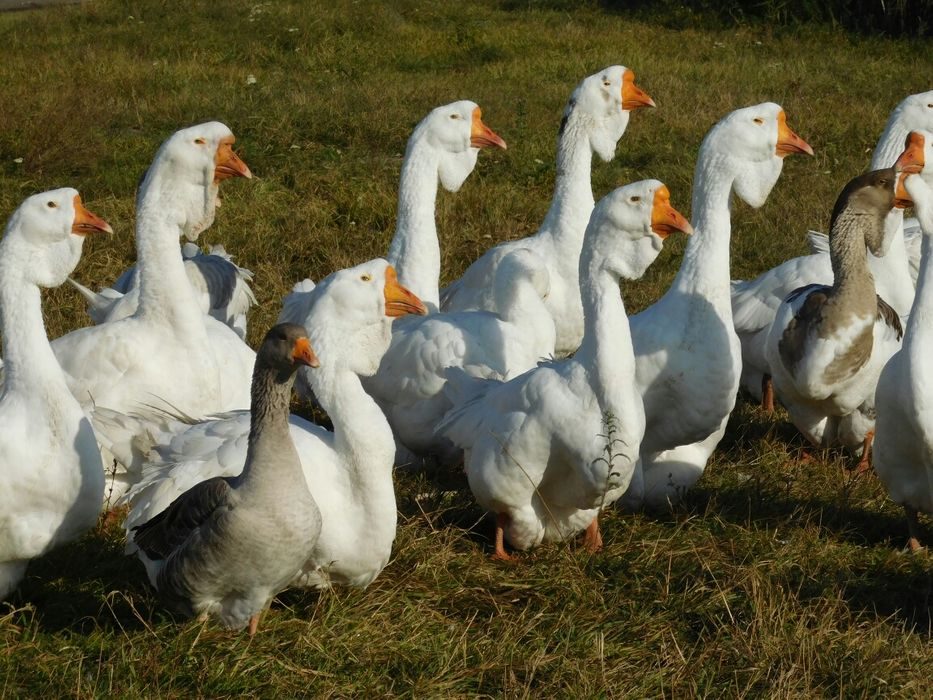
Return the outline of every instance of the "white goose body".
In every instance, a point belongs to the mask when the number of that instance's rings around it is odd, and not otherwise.
[[[933,368],[929,360],[929,350],[933,343],[933,191],[928,173],[908,177],[905,184],[913,200],[923,238],[917,292],[905,333],[902,349],[891,358],[880,375],[875,398],[877,417],[873,450],[873,466],[894,501],[906,508],[913,548],[919,546],[916,518],[916,512],[933,513]]]
[[[616,145],[626,130],[631,109],[655,105],[653,101],[635,85],[632,71],[622,66],[612,66],[583,80],[573,93],[565,110],[558,137],[557,152],[557,178],[551,206],[538,232],[530,237],[503,243],[489,250],[469,267],[461,278],[441,291],[441,308],[446,311],[483,310],[498,311],[493,290],[496,271],[505,255],[519,248],[528,248],[545,262],[551,282],[551,290],[546,306],[554,318],[557,336],[556,350],[559,355],[569,354],[579,346],[583,335],[583,307],[579,289],[578,266],[585,229],[594,205],[591,183],[591,155],[595,152],[606,162],[613,158]]]
[[[382,259],[333,274],[318,285],[305,326],[322,366],[310,373],[314,394],[333,422],[333,432],[291,415],[289,432],[300,459],[308,486],[322,517],[322,531],[310,557],[294,580],[294,585],[328,587],[333,583],[365,588],[388,563],[396,528],[397,514],[392,474],[395,444],[390,427],[378,406],[362,387],[359,376],[373,374],[390,341],[391,319],[385,314],[425,313],[424,304],[394,281],[394,271]],[[238,475],[246,459],[249,412],[236,412],[218,419],[191,425],[164,419],[158,427],[146,420],[150,432],[141,439],[131,417],[103,411],[94,420],[103,443],[127,461],[144,459],[151,449],[155,458],[140,466],[143,478],[126,496],[131,505],[126,524],[128,530],[160,513],[181,493],[207,478]]]
[[[84,235],[94,230],[110,230],[107,223],[83,209],[77,191],[65,188],[29,197],[11,218],[0,246],[0,328],[6,357],[4,382],[0,390],[0,585],[0,599],[4,598],[19,584],[29,560],[79,536],[96,524],[104,489],[103,465],[92,427],[78,402],[73,398],[48,342],[41,311],[40,288],[61,285],[79,261]]]
[[[245,341],[247,329],[246,317],[249,309],[257,303],[249,284],[253,276],[251,272],[234,264],[222,245],[211,246],[210,251],[205,254],[195,243],[187,242],[182,249],[187,276],[194,289],[198,305],[202,312],[209,315],[233,329],[241,339]],[[123,273],[112,286],[96,293],[72,279],[68,280],[88,301],[88,312],[95,324],[110,322],[125,318],[135,313],[139,303],[139,288],[138,275],[135,264]]]
[[[784,298],[795,289],[810,284],[832,285],[833,279],[827,236],[813,231],[808,233],[812,254],[791,259],[751,280],[733,280],[731,290],[734,324],[742,344],[742,384],[755,398],[761,398],[763,376],[770,374],[765,355],[767,337],[776,312]],[[889,214],[886,224],[884,256],[876,256],[869,252],[867,260],[879,295],[906,321],[914,296],[915,263],[917,248],[905,238],[903,212],[895,209]],[[903,149],[909,131],[920,129],[933,129],[933,91],[907,97],[893,110],[873,152],[870,170],[892,167]]]
[[[866,245],[877,254],[882,252],[885,220],[895,201],[896,170],[889,168],[871,172],[853,179],[841,193],[834,208],[830,242],[834,275],[833,286],[807,285],[788,295],[778,310],[768,336],[765,355],[771,370],[775,393],[787,409],[792,421],[811,442],[819,446],[841,442],[854,449],[860,445],[871,428],[875,389],[882,367],[901,344],[902,328],[897,313],[877,296],[865,254]],[[867,421],[864,433],[858,436],[857,431]]]
[[[409,452],[417,456],[434,456],[446,464],[458,461],[462,453],[447,440],[435,435],[435,425],[453,405],[444,392],[447,370],[452,367],[464,369],[470,376],[509,380],[553,356],[555,341],[554,323],[545,306],[549,283],[546,267],[536,255],[527,249],[518,249],[507,255],[498,269],[496,279],[497,299],[501,314],[484,311],[442,312],[423,317],[405,317],[393,323],[392,342],[375,375],[364,380],[364,386],[382,408],[400,445],[397,463],[416,460]]]
[[[465,451],[465,466],[470,486],[479,504],[497,516],[498,529],[515,548],[526,549],[545,541],[564,540],[586,528],[595,529],[586,542],[592,547],[599,547],[597,512],[624,493],[634,472],[645,423],[643,404],[634,387],[634,363],[624,307],[618,288],[620,278],[634,279],[642,275],[661,249],[662,237],[678,228],[690,231],[686,220],[670,206],[667,190],[659,181],[649,180],[622,187],[607,195],[594,210],[587,232],[580,263],[581,294],[585,305],[586,330],[583,344],[572,358],[544,364],[506,383],[472,380],[461,372],[452,372],[450,394],[464,401],[450,412],[437,429]],[[505,556],[497,533],[497,556]]]
[[[242,166],[237,175],[249,172],[231,150],[232,135],[225,125],[214,122],[178,131],[161,148],[140,189],[137,218],[137,247],[140,292],[139,307],[132,316],[111,323],[80,329],[53,341],[52,347],[64,371],[70,390],[84,407],[98,406],[126,412],[150,405],[193,417],[248,406],[250,380],[255,354],[231,329],[200,311],[178,248],[179,236],[204,229],[213,219],[217,190],[214,179],[231,165]],[[136,476],[120,469],[113,485],[115,499]]]
[[[733,191],[752,206],[761,206],[780,175],[785,154],[810,151],[809,146],[787,127],[783,110],[776,104],[766,103],[732,112],[711,130],[701,147],[694,180],[693,211],[695,234],[689,240],[681,266],[671,288],[654,305],[629,319],[636,361],[636,382],[645,403],[647,426],[641,448],[643,474],[636,474],[625,504],[633,508],[645,503],[656,506],[678,499],[702,474],[709,457],[722,435],[735,401],[741,367],[740,343],[733,327],[729,291],[729,269],[731,225],[730,197]]]

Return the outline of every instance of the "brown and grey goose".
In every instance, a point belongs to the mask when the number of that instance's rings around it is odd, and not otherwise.
[[[256,632],[259,616],[275,595],[286,587],[309,557],[321,532],[321,514],[307,487],[298,454],[289,433],[289,401],[298,365],[319,366],[304,328],[294,324],[280,324],[269,330],[257,355],[251,389],[251,420],[245,466],[237,477],[215,477],[199,483],[174,500],[169,507],[133,531],[133,541],[139,549],[151,581],[172,608],[189,615],[216,615],[224,626],[238,630],[248,625],[250,635]]]
[[[876,256],[883,255],[884,220],[892,208],[909,206],[910,198],[903,186],[903,176],[893,167],[862,174],[849,182],[838,197],[832,213],[829,243],[834,280],[833,285],[810,284],[790,292],[779,308],[768,336],[766,352],[773,375],[774,390],[798,429],[816,446],[842,445],[854,449],[862,446],[861,470],[868,467],[867,457],[874,430],[874,397],[879,375],[886,362],[900,347],[903,331],[898,314],[876,294],[874,281],[867,262],[866,249]]]

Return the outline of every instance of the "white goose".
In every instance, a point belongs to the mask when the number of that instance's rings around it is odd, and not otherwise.
[[[910,175],[904,184],[912,199],[923,238],[921,263],[916,296],[912,307],[901,350],[890,359],[881,372],[875,396],[877,415],[873,465],[893,500],[904,507],[909,529],[909,547],[914,550],[921,548],[917,512],[933,514],[933,405],[933,396],[929,349],[933,343],[933,186],[933,164],[925,167],[922,176]]]
[[[0,600],[6,597],[22,579],[29,560],[79,536],[96,523],[104,488],[103,466],[94,433],[81,407],[72,396],[48,343],[42,315],[40,287],[60,286],[78,263],[85,235],[97,231],[112,231],[107,223],[84,208],[76,189],[64,188],[28,197],[10,218],[0,245],[0,327],[6,358],[4,383],[0,389],[0,586]]]
[[[248,626],[250,636],[256,633],[260,614],[310,557],[321,530],[321,514],[308,489],[297,452],[291,439],[288,420],[291,391],[298,365],[320,366],[302,326],[282,323],[269,330],[258,353],[252,382],[251,420],[246,459],[241,472],[236,476],[211,478],[182,493],[166,509],[144,523],[133,528],[132,535],[151,582],[170,606],[186,615],[217,615],[225,626],[234,630]]]
[[[717,123],[702,142],[695,171],[692,210],[695,233],[689,240],[680,269],[670,289],[654,305],[629,319],[636,360],[636,381],[645,403],[647,425],[641,447],[641,462],[624,503],[629,507],[662,505],[677,499],[701,476],[709,457],[721,438],[736,398],[741,364],[740,346],[732,322],[729,292],[729,273],[731,222],[731,196],[733,192],[751,206],[761,207],[780,175],[786,154],[812,152],[812,148],[788,127],[783,109],[772,102],[735,110]]]
[[[407,317],[394,322],[392,342],[375,375],[364,380],[364,386],[384,411],[400,446],[396,459],[397,464],[417,462],[419,456],[434,456],[446,465],[460,460],[461,452],[435,433],[435,425],[453,405],[442,389],[446,382],[446,370],[451,367],[463,368],[471,377],[511,379],[554,355],[555,333],[553,320],[545,305],[549,289],[548,272],[539,257],[528,249],[516,249],[503,258],[495,277],[497,307],[502,310],[500,314],[485,311],[443,312],[423,317]]]
[[[359,376],[372,375],[389,344],[392,318],[408,313],[427,313],[419,299],[397,283],[394,270],[385,260],[378,259],[331,275],[317,285],[305,326],[322,366],[310,373],[314,394],[333,422],[333,433],[296,416],[290,418],[290,434],[298,452],[310,491],[322,514],[322,531],[311,557],[295,580],[295,585],[327,587],[334,583],[363,587],[371,583],[388,562],[396,529],[397,514],[392,475],[395,441],[383,413],[362,387]],[[242,470],[247,451],[250,414],[245,411],[191,426],[166,419],[158,429],[148,417],[142,424],[150,433],[139,438],[127,417],[103,410],[95,414],[95,425],[105,445],[124,460],[135,464],[153,449],[160,459],[144,465],[142,480],[127,494],[131,507],[126,522],[128,533],[166,508],[178,495],[197,483],[213,477],[236,475]]]
[[[127,412],[152,404],[192,417],[248,406],[250,381],[255,354],[231,329],[201,312],[196,303],[194,289],[188,280],[178,246],[180,235],[193,236],[213,222],[219,181],[233,176],[249,176],[249,170],[232,150],[234,136],[224,124],[210,122],[175,132],[160,148],[140,188],[137,201],[137,251],[140,286],[139,307],[133,315],[119,321],[77,330],[53,341],[52,346],[66,376],[69,388],[83,406],[100,406]],[[111,497],[115,499],[136,476],[120,469],[115,476]]]
[[[247,313],[257,302],[249,284],[253,276],[250,270],[235,265],[223,245],[212,245],[208,253],[204,253],[199,246],[187,241],[181,249],[188,278],[195,290],[199,308],[235,331],[240,338],[245,341],[247,329]],[[95,292],[69,277],[69,283],[85,297],[88,305],[88,313],[94,323],[99,324],[122,319],[135,314],[139,301],[139,285],[136,265],[123,272],[112,287]]]
[[[899,182],[896,168],[886,168],[858,176],[848,183],[838,197],[832,213],[830,247],[834,278],[832,286],[812,284],[799,288],[787,296],[778,309],[764,348],[776,396],[787,409],[793,423],[813,444],[826,446],[841,443],[852,448],[863,446],[861,469],[868,468],[868,450],[873,435],[875,390],[882,367],[900,347],[903,332],[898,313],[877,295],[865,252],[866,247],[876,255],[882,255],[886,219],[892,207],[907,207],[911,201]]]
[[[765,357],[765,343],[778,306],[791,291],[807,284],[832,284],[833,277],[826,235],[810,232],[809,237],[812,254],[791,259],[751,280],[733,281],[731,293],[734,323],[742,345],[742,385],[769,410],[773,407],[773,399],[768,386],[769,371]],[[883,258],[868,253],[868,259],[878,293],[906,320],[914,295],[910,259],[903,232],[903,212],[897,209],[888,216]],[[870,170],[892,167],[902,151],[909,131],[920,129],[933,129],[933,91],[908,96],[892,112],[872,155]]]
[[[517,549],[527,549],[545,541],[564,540],[586,529],[585,545],[593,551],[601,547],[597,513],[625,492],[634,469],[645,424],[643,404],[634,386],[634,360],[625,309],[619,290],[619,279],[638,279],[656,258],[667,235],[676,230],[691,232],[690,224],[670,205],[667,187],[654,179],[620,187],[602,199],[593,212],[584,238],[579,277],[585,317],[584,341],[572,358],[547,363],[505,383],[471,381],[464,373],[451,372],[452,393],[476,393],[446,416],[437,429],[465,451],[465,466],[470,486],[480,506],[496,515],[495,558],[510,559],[503,546],[505,538]]]
[[[554,319],[557,335],[556,350],[561,356],[573,352],[579,345],[583,336],[583,310],[578,281],[578,266],[585,229],[594,205],[591,183],[591,161],[594,152],[607,162],[614,157],[616,145],[626,130],[631,110],[655,105],[653,100],[635,85],[633,72],[623,66],[611,66],[584,79],[574,91],[566,107],[559,131],[557,147],[557,177],[551,206],[538,232],[533,236],[503,243],[489,250],[469,267],[461,278],[442,290],[441,306],[444,311],[483,310],[497,311],[493,290],[496,269],[505,255],[518,248],[529,248],[546,263],[551,282],[547,305]]]
[[[492,146],[505,149],[507,144],[482,121],[480,107],[472,101],[464,100],[435,108],[416,126],[408,142],[401,170],[396,228],[387,258],[396,269],[399,282],[419,296],[430,310],[436,311],[438,307],[441,254],[435,219],[435,205],[439,181],[447,191],[457,192],[475,167],[480,148]],[[284,300],[278,322],[301,323],[307,314],[314,285],[311,280],[303,280]]]

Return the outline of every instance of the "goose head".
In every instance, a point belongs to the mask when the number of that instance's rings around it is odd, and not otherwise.
[[[438,152],[438,174],[441,185],[448,191],[456,192],[474,169],[480,148],[489,147],[506,148],[506,142],[483,123],[481,108],[473,101],[463,100],[435,108],[417,125],[409,141],[408,147],[409,151],[418,144],[425,143]]]
[[[900,102],[891,115],[888,121],[895,121],[907,129],[914,130],[933,130],[933,90],[909,96]]]
[[[0,255],[6,256],[16,252],[22,274],[31,282],[44,287],[54,287],[62,284],[77,265],[86,235],[97,232],[112,232],[111,225],[85,208],[76,189],[62,188],[29,196],[12,215],[7,225]]]
[[[583,122],[592,150],[604,161],[609,162],[614,156],[617,143],[627,128],[631,111],[645,107],[654,107],[655,103],[649,95],[636,85],[634,72],[625,66],[615,65],[606,68],[584,79],[573,92],[565,110],[559,133],[562,135],[572,119]]]
[[[786,116],[781,106],[771,102],[761,104],[733,111],[714,126],[703,141],[697,166],[707,160],[704,156],[713,153],[728,162],[733,180],[733,191],[750,206],[757,208],[764,203],[780,175],[785,156],[797,153],[813,155],[813,149],[788,126]]]
[[[275,374],[278,382],[285,383],[293,377],[300,366],[315,368],[319,367],[320,363],[311,345],[306,329],[302,326],[290,323],[283,323],[272,327],[267,333],[263,340],[256,357],[256,369],[271,369]]]
[[[667,187],[658,180],[644,180],[618,188],[607,195],[595,205],[587,230],[583,250],[590,250],[589,256],[603,261],[603,266],[618,277],[628,279],[639,279],[662,249],[664,240],[676,230],[689,234],[694,231],[687,219],[670,204],[670,194]]]
[[[864,241],[870,252],[879,256],[884,254],[884,223],[889,212],[895,207],[902,208],[909,206],[911,202],[903,183],[906,174],[899,174],[894,167],[871,171],[858,176],[848,182],[838,197],[831,216],[831,236],[835,232],[837,221],[844,219],[857,222],[864,233]]]
[[[369,376],[375,373],[391,341],[391,324],[393,319],[408,314],[426,315],[428,309],[417,296],[398,283],[395,270],[386,260],[379,258],[333,273],[320,282],[313,290],[313,298],[304,324],[317,351],[328,366],[343,366],[360,376]]]
[[[137,207],[142,208],[146,199],[153,195],[164,204],[168,198],[187,239],[194,240],[213,223],[216,208],[219,204],[218,187],[221,181],[234,177],[252,178],[250,170],[233,150],[235,138],[231,130],[221,122],[208,122],[177,131],[162,144],[143,180],[137,198]]]

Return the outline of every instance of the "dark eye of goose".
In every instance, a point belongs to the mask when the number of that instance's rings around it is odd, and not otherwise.
[[[372,277],[369,273],[365,273],[361,275],[360,279],[365,282],[367,282],[371,281]]]
[[[878,181],[879,186],[884,187],[888,186],[889,181],[883,178]]]
[[[47,207],[53,209],[58,207],[57,203],[53,201],[48,201],[47,203]]]
[[[630,200],[632,203],[636,203],[640,201],[641,199],[641,197],[636,195],[631,197]]]
[[[194,139],[194,143],[198,145],[205,145],[206,141],[204,138],[198,138]]]
[[[763,118],[757,117],[753,119],[754,123],[758,125],[762,125],[764,122]]]

